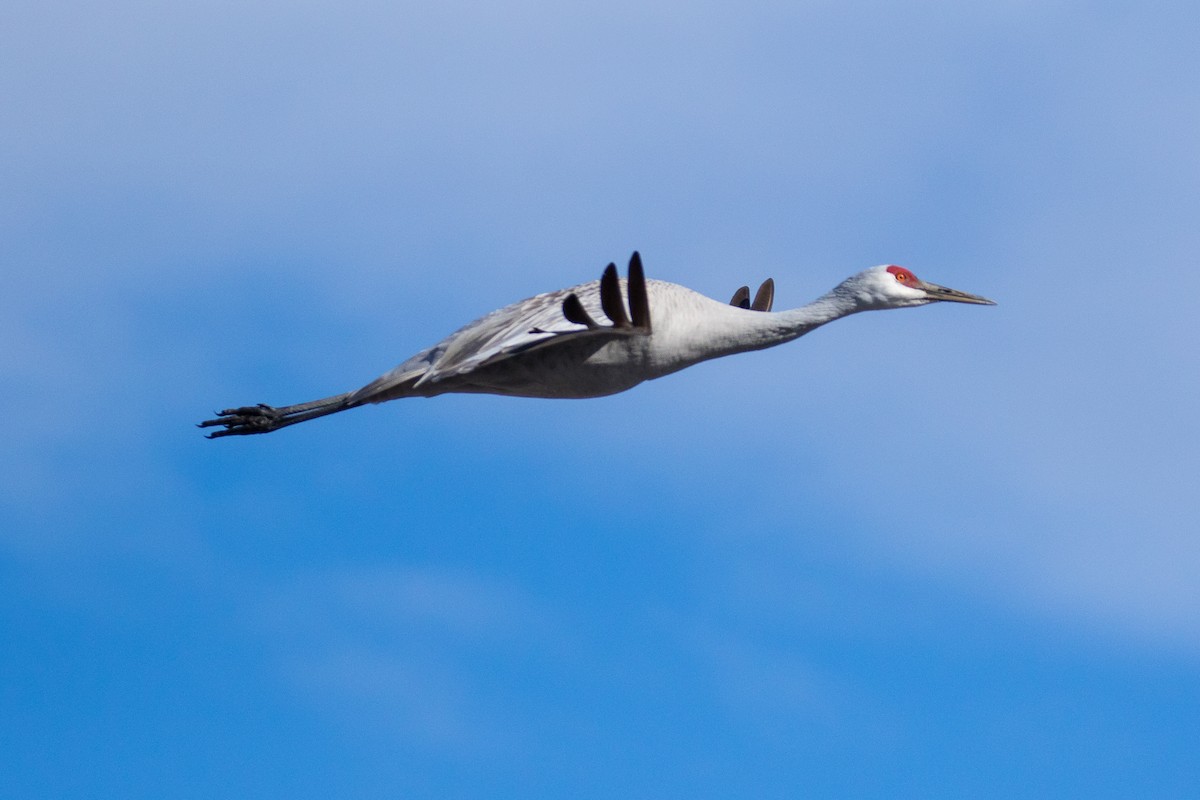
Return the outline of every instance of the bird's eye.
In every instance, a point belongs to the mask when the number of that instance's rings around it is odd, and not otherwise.
[[[909,279],[909,274],[901,272],[896,274],[896,279],[901,282],[907,282]]]

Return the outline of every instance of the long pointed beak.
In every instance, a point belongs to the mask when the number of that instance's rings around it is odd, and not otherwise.
[[[996,303],[984,297],[967,293],[935,284],[922,281],[921,287],[932,301],[949,301],[973,304],[996,305]]]

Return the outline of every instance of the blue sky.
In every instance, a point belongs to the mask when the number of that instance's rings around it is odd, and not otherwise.
[[[0,786],[9,797],[896,797],[1192,797],[1200,793],[1200,575],[1197,335],[1200,98],[1193,63],[1200,13],[1185,3],[703,3],[16,4],[0,32],[0,241],[0,407],[7,422],[0,457]],[[720,298],[774,276],[777,308],[802,304],[866,265],[899,262],[927,279],[997,299],[998,308],[943,307],[857,316],[775,350],[714,362],[608,399],[562,402],[452,396],[362,409],[264,437],[206,442],[191,425],[219,406],[292,403],[358,387],[469,320],[510,301],[593,278],[638,248],[650,273]]]

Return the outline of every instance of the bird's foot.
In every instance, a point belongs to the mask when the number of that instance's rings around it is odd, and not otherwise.
[[[224,430],[218,430],[208,434],[208,438],[267,433],[281,428],[341,411],[362,404],[348,402],[353,392],[303,403],[281,407],[275,407],[264,404],[228,409],[219,412],[217,417],[197,424],[202,428],[223,426]]]
[[[207,434],[207,438],[215,439],[226,436],[268,433],[278,428],[285,415],[280,409],[264,404],[254,405],[219,411],[216,418],[203,421],[197,425],[202,428],[224,426],[224,429]]]

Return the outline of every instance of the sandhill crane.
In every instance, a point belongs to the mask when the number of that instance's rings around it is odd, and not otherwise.
[[[495,311],[471,323],[358,390],[310,402],[281,407],[259,405],[223,410],[199,427],[222,427],[209,438],[263,433],[355,407],[407,397],[430,397],[446,393],[480,393],[543,398],[587,398],[614,394],[709,359],[770,347],[795,339],[824,324],[856,312],[917,306],[939,301],[994,305],[991,300],[919,280],[911,271],[893,264],[874,267],[856,274],[810,304],[791,310],[772,313],[774,281],[764,281],[751,304],[748,287],[743,286],[724,304],[675,283],[646,279],[638,252],[630,259],[627,281],[619,280],[615,264],[609,264],[600,280],[536,296]]]

